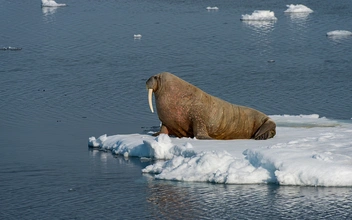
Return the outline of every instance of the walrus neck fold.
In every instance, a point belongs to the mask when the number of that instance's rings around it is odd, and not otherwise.
[[[148,101],[151,112],[154,113],[152,102],[152,97],[153,89],[148,89]]]

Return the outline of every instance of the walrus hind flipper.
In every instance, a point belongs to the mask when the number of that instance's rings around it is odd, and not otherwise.
[[[209,136],[202,136],[198,135],[197,137],[196,135],[196,139],[203,140],[209,140],[213,139]]]
[[[172,131],[171,133],[168,128],[163,124],[162,124],[159,132],[157,132],[151,135],[153,136],[157,136],[161,134],[163,134],[172,135]]]
[[[270,119],[269,119],[260,127],[254,135],[253,138],[256,140],[265,140],[274,137],[276,133],[276,124]]]

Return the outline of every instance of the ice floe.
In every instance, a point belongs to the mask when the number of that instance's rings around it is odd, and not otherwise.
[[[272,139],[263,141],[247,140],[200,140],[189,138],[175,138],[164,135],[154,137],[148,134],[113,135],[111,136],[103,135],[98,138],[92,137],[87,141],[89,146],[111,151],[115,154],[156,159],[155,163],[144,168],[142,172],[152,174],[157,179],[184,181],[197,181],[227,184],[241,184],[274,183],[282,185],[331,186],[352,186],[352,121],[339,121],[323,118],[315,115],[282,115],[270,116],[277,124],[277,135]]]

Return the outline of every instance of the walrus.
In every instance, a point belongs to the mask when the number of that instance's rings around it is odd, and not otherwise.
[[[157,112],[159,118],[162,124],[159,132],[153,134],[156,136],[162,133],[178,137],[189,137],[199,139],[218,139],[222,140],[235,139],[249,139],[264,140],[274,137],[276,133],[276,124],[265,114],[257,110],[245,106],[235,105],[216,97],[206,93],[197,87],[168,72],[164,72],[150,77],[146,82],[146,86],[148,90],[148,99],[150,110],[154,113],[152,102],[152,93],[154,93]]]

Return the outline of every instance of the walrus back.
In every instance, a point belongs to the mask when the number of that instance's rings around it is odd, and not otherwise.
[[[205,105],[201,107],[204,121],[208,121],[207,126],[208,134],[211,138],[216,139],[250,139],[253,135],[264,122],[268,120],[268,116],[261,112],[252,108],[247,107],[233,104],[217,97],[211,95],[204,92],[203,97],[202,103]]]
[[[218,97],[211,95],[197,87],[175,76],[180,82],[177,86],[178,90],[183,90],[179,92],[174,92],[174,94],[182,94],[182,102],[178,103],[182,108],[185,111],[183,116],[181,117],[183,121],[182,125],[186,125],[185,121],[189,121],[184,116],[190,117],[192,120],[187,125],[183,127],[184,132],[188,134],[192,134],[195,132],[193,123],[196,121],[205,125],[209,136],[214,139],[248,139],[252,138],[254,134],[265,121],[268,120],[268,116],[259,111],[249,107],[233,104]],[[178,115],[179,119],[180,120],[180,115]],[[174,85],[170,85],[172,88]],[[171,89],[173,92],[175,89]]]

